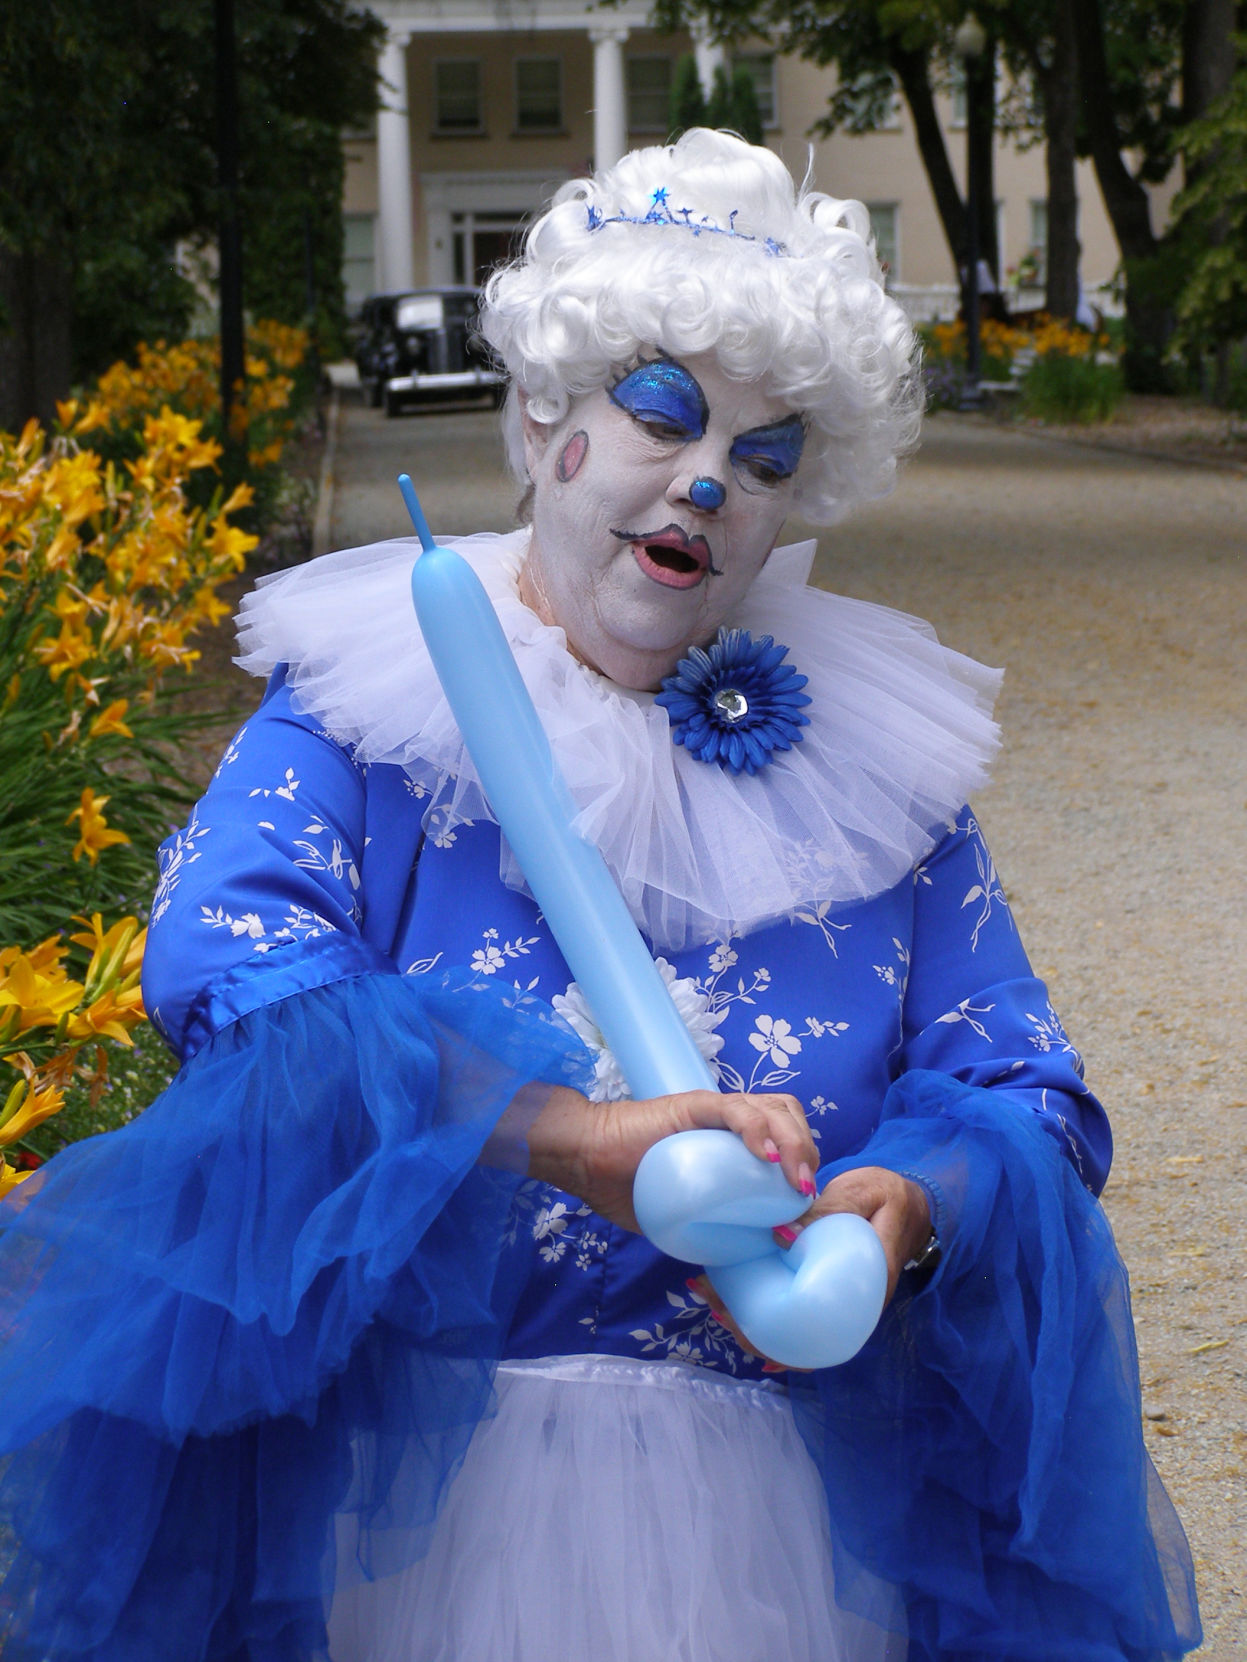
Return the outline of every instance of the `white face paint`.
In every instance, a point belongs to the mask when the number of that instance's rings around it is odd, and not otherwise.
[[[555,428],[525,419],[526,458],[535,490],[532,543],[521,581],[521,597],[547,622],[561,626],[577,656],[623,686],[655,689],[692,644],[708,644],[761,570],[788,512],[803,435],[799,421],[784,404],[753,385],[729,379],[711,354],[676,361],[660,358],[642,365],[610,388],[581,397]]]

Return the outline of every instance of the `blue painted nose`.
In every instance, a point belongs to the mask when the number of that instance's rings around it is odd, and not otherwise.
[[[699,476],[692,484],[689,493],[689,498],[694,507],[700,510],[709,511],[715,510],[722,506],[725,500],[725,487],[718,480]]]

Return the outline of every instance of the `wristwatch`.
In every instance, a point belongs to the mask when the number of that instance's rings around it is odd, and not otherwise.
[[[925,1279],[936,1269],[942,1254],[942,1245],[937,1235],[933,1229],[928,1240],[919,1253],[904,1265],[905,1272],[918,1272]]]

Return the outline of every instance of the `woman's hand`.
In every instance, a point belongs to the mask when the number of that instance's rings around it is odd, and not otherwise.
[[[594,1104],[574,1090],[555,1088],[529,1132],[529,1174],[580,1197],[601,1215],[634,1232],[639,1230],[632,1204],[632,1188],[637,1166],[648,1149],[664,1137],[690,1129],[724,1128],[738,1133],[753,1155],[780,1164],[795,1192],[813,1197],[817,1155],[803,1110],[795,1098],[784,1095],[722,1094],[707,1090],[641,1100]]]
[[[818,1218],[833,1213],[857,1213],[873,1225],[883,1245],[888,1267],[886,1302],[890,1302],[905,1265],[921,1253],[930,1239],[932,1224],[927,1196],[921,1186],[883,1167],[861,1167],[843,1173],[829,1182],[807,1212],[791,1225],[774,1230],[778,1242],[789,1247],[799,1231]],[[757,1354],[735,1325],[708,1276],[704,1274],[688,1282],[690,1289],[709,1304],[713,1313],[749,1354]],[[780,1372],[778,1364],[768,1363],[768,1368]]]

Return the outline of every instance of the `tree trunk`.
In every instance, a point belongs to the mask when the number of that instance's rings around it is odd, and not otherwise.
[[[217,171],[220,205],[218,242],[219,266],[218,278],[221,356],[220,391],[223,441],[230,456],[235,446],[235,433],[231,418],[233,400],[241,394],[245,371],[245,352],[241,232],[239,214],[239,145],[234,0],[215,0],[215,32]],[[245,436],[237,440],[237,448],[245,456]]]
[[[1166,361],[1166,351],[1174,326],[1173,274],[1160,254],[1161,245],[1152,228],[1149,199],[1145,188],[1129,171],[1123,159],[1114,115],[1100,0],[1076,0],[1074,14],[1082,111],[1098,183],[1123,259],[1126,278],[1126,344],[1122,363],[1127,386],[1138,392],[1171,392],[1172,380]]]
[[[1127,260],[1148,259],[1157,252],[1158,242],[1152,228],[1148,195],[1143,185],[1130,173],[1122,156],[1121,141],[1114,116],[1100,0],[1079,0],[1073,7],[1082,113],[1098,183],[1123,257]]]
[[[927,54],[920,52],[909,52],[893,45],[891,52],[891,62],[913,117],[917,142],[955,270],[959,271],[965,261],[966,229],[965,207],[952,170],[929,79]]]
[[[953,267],[960,280],[966,264],[967,230],[966,206],[956,182],[930,82],[928,54],[908,51],[892,44],[889,58],[911,112],[920,154],[944,232]],[[992,272],[998,287],[1000,268],[994,186],[995,88],[995,43],[983,57],[981,96],[984,110],[977,170],[983,193],[980,217],[980,255]]]
[[[1184,125],[1204,115],[1212,104],[1229,90],[1235,69],[1234,31],[1236,24],[1236,0],[1187,0],[1183,18],[1183,75],[1182,117]]]
[[[1052,56],[1042,78],[1046,147],[1047,215],[1047,259],[1045,305],[1050,316],[1073,320],[1078,312],[1080,247],[1078,239],[1078,200],[1076,184],[1076,151],[1078,116],[1077,60],[1073,13],[1076,0],[1056,0],[1053,11]]]
[[[19,253],[0,246],[0,428],[17,432],[32,415],[48,426],[56,420],[56,401],[68,397],[71,385],[72,278],[67,264],[45,254]]]

